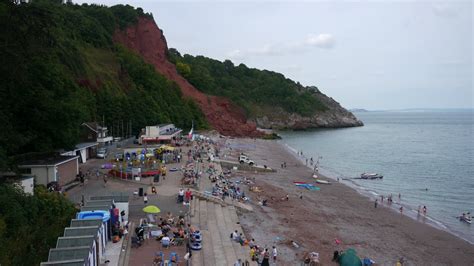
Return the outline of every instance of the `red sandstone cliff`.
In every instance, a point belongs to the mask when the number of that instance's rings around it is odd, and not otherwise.
[[[214,96],[209,96],[199,91],[178,73],[174,65],[167,60],[166,53],[168,49],[166,40],[162,32],[155,23],[153,19],[143,17],[139,19],[137,24],[129,27],[125,30],[116,30],[114,37],[114,41],[125,46],[141,55],[145,61],[155,66],[156,70],[169,79],[177,83],[185,97],[189,97],[193,99],[201,109],[210,125],[224,135],[235,136],[249,136],[253,137],[262,135],[262,133],[256,129],[255,123],[248,121],[243,113],[226,98]]]

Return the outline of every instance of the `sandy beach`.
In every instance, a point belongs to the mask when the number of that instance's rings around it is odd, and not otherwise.
[[[239,172],[238,175],[255,178],[256,185],[260,186],[263,191],[258,193],[248,192],[254,205],[254,212],[240,213],[240,220],[247,236],[255,239],[258,244],[269,247],[276,245],[279,250],[279,265],[293,265],[300,262],[306,252],[319,252],[322,265],[337,265],[331,260],[334,251],[354,248],[360,258],[369,257],[379,265],[393,265],[403,256],[407,265],[474,265],[474,245],[456,237],[449,233],[424,224],[423,216],[417,221],[394,211],[384,203],[379,203],[378,208],[374,208],[374,202],[346,185],[335,182],[330,185],[319,185],[321,191],[312,191],[294,186],[293,181],[313,182],[312,171],[304,165],[280,143],[276,141],[245,139],[229,139],[225,142],[228,148],[222,148],[221,153],[230,158],[237,156],[241,152],[246,152],[258,165],[266,165],[278,171],[273,173],[259,173]],[[268,200],[268,206],[263,207],[257,204],[257,198],[264,198]],[[292,240],[299,244],[300,248],[294,248],[288,243]],[[286,162],[287,168],[281,168],[281,162]],[[283,199],[288,193],[289,201]]]

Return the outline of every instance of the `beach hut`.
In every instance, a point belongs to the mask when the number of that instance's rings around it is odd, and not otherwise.
[[[354,249],[350,248],[344,252],[343,253],[339,258],[339,264],[342,266],[362,266],[362,263],[360,258],[356,255],[356,251]]]
[[[54,262],[59,263],[56,265],[71,265],[71,264],[65,264],[65,262],[69,262],[78,260],[84,264],[77,264],[81,265],[93,266],[94,261],[91,257],[90,250],[90,246],[82,246],[78,247],[54,248],[49,250],[48,262],[50,263]],[[72,264],[72,265],[76,265],[76,264]],[[44,264],[47,265],[49,264]]]
[[[58,237],[57,242],[56,248],[67,248],[76,247],[74,248],[82,247],[80,248],[87,247],[88,249],[88,253],[86,261],[85,265],[99,265],[99,262],[96,241],[95,242],[96,235],[88,235],[86,236],[61,237]],[[60,258],[55,255],[55,259]],[[62,265],[61,263],[57,265]]]

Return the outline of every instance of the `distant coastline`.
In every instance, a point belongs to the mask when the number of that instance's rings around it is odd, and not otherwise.
[[[369,112],[474,112],[474,107],[472,108],[414,108],[394,109],[386,109],[370,110],[362,108],[357,108],[349,109],[349,111],[354,113]]]

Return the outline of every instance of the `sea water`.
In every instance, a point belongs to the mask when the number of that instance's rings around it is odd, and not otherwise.
[[[395,202],[394,206],[404,206],[404,213],[418,220],[448,231],[474,244],[474,226],[460,221],[456,217],[469,210],[474,215],[474,110],[432,110],[361,112],[355,114],[366,125],[362,127],[338,129],[322,129],[306,131],[279,131],[283,142],[298,152],[302,151],[305,158],[313,158],[314,163],[320,158],[319,168],[321,173],[336,178],[346,178],[343,182],[354,187],[373,200],[380,195],[386,196],[392,194]],[[365,172],[373,172],[383,174],[383,180],[368,180],[352,179]],[[427,206],[427,217],[416,214],[419,206]]]

